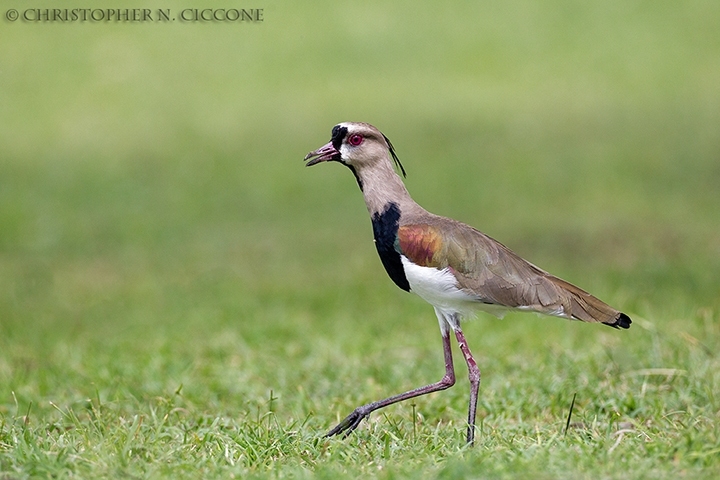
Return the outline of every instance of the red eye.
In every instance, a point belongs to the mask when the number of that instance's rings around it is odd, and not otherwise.
[[[361,144],[363,140],[363,136],[359,134],[352,134],[348,139],[348,143],[353,146],[357,146]]]

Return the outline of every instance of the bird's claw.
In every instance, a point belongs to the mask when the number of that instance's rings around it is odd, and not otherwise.
[[[361,408],[357,408],[324,436],[329,437],[342,434],[344,439],[346,437],[359,426],[359,425],[370,413]]]

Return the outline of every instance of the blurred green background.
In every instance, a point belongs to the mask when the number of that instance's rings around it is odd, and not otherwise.
[[[179,388],[212,410],[208,390],[231,411],[273,389],[287,399],[298,381],[286,362],[317,378],[344,354],[360,362],[359,354],[396,348],[433,352],[435,363],[416,378],[431,380],[440,366],[438,330],[430,307],[394,288],[376,257],[366,210],[351,174],[337,165],[303,166],[303,155],[328,141],[332,125],[345,120],[376,124],[393,142],[408,172],[407,185],[414,198],[430,211],[462,220],[488,233],[534,263],[593,292],[637,319],[633,329],[620,335],[630,363],[645,367],[644,348],[631,345],[649,331],[688,332],[692,338],[718,334],[720,279],[720,3],[715,0],[682,2],[575,1],[361,2],[265,2],[240,5],[199,0],[191,4],[169,0],[162,3],[93,2],[119,8],[264,8],[263,23],[34,23],[0,20],[0,414],[9,415],[33,402],[41,417],[55,414],[48,402],[71,406],[97,394],[104,399],[150,398]],[[467,326],[469,342],[497,341],[489,357],[521,353],[524,329],[560,338],[556,342],[591,342],[598,330],[511,314],[503,323],[483,318]],[[318,396],[292,407],[299,418],[306,409],[322,412],[317,429],[329,424],[329,397]],[[27,8],[5,0],[1,10]],[[321,387],[332,393],[332,377]],[[363,391],[347,392],[351,402]]]

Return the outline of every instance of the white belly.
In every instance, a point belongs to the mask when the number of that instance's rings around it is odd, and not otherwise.
[[[535,311],[528,307],[513,308],[495,304],[484,303],[476,296],[471,295],[458,288],[456,278],[448,268],[441,270],[436,268],[419,266],[412,263],[402,254],[401,259],[406,277],[410,286],[411,291],[419,296],[442,312],[449,315],[457,314],[466,318],[474,316],[476,312],[480,310],[501,318],[511,310],[528,311]],[[548,313],[551,315],[564,316],[561,308],[558,312]]]
[[[431,267],[418,266],[409,261],[405,256],[401,254],[401,260],[404,268],[404,272],[410,286],[410,290],[438,309],[449,314],[457,313],[463,316],[471,315],[479,306],[477,299],[458,288],[456,278],[448,268],[441,270]]]

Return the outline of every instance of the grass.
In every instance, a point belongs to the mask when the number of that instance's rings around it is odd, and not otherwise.
[[[298,8],[266,1],[263,24],[35,24],[3,22],[0,32],[0,419],[0,478],[170,477],[175,478],[355,477],[406,478],[716,478],[720,473],[719,398],[720,286],[720,162],[720,34],[717,2],[549,2],[512,1],[499,4],[471,2],[453,7],[315,2]],[[321,435],[359,404],[439,379],[443,372],[439,334],[431,307],[392,286],[375,255],[367,213],[351,174],[332,164],[303,169],[302,155],[327,141],[331,126],[344,119],[374,122],[392,139],[409,174],[407,188],[425,208],[475,225],[537,264],[589,290],[628,313],[635,320],[629,332],[514,313],[502,320],[481,316],[463,327],[482,372],[477,444],[469,450],[463,444],[468,389],[458,355],[458,384],[452,389],[378,412],[348,439],[324,439]],[[576,394],[570,428],[564,431],[571,403]],[[186,8],[172,1],[162,8]]]

